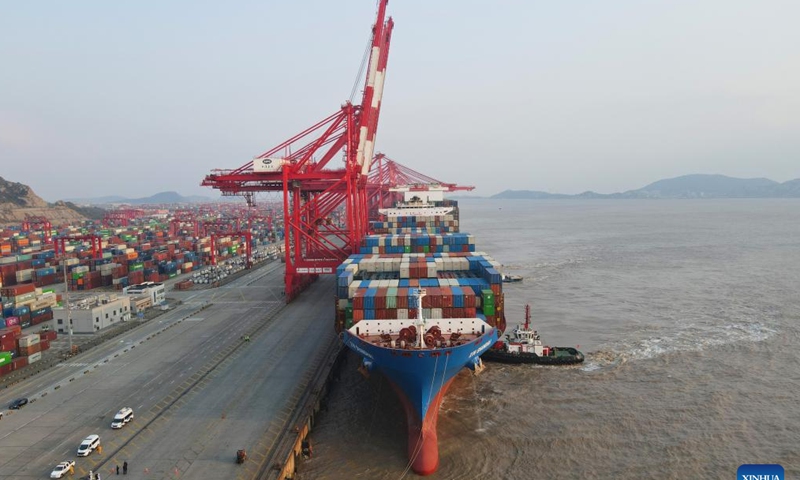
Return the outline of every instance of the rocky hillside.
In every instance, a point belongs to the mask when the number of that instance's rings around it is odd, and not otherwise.
[[[79,223],[87,218],[86,213],[95,214],[99,212],[83,212],[72,204],[61,202],[49,204],[33,192],[29,186],[19,183],[7,181],[0,176],[0,224],[6,224],[19,225],[28,215],[46,217],[54,226],[66,223]]]

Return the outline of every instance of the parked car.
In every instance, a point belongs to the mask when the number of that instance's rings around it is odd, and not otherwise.
[[[9,408],[12,409],[19,409],[24,406],[28,404],[28,399],[26,398],[20,398],[15,400],[10,404]]]
[[[98,447],[100,443],[100,439],[99,435],[93,434],[85,438],[79,447],[76,454],[80,457],[84,457],[90,454]]]
[[[51,478],[59,479],[68,474],[71,470],[74,471],[75,461],[73,460],[68,460],[58,464],[53,470],[50,475],[50,479]]]

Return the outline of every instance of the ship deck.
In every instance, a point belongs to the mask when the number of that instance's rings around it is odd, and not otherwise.
[[[424,346],[420,348],[416,339],[416,319],[368,320],[359,322],[349,329],[350,333],[358,337],[363,341],[380,347],[408,350],[433,349],[460,346],[476,340],[492,328],[489,324],[479,318],[448,318],[444,319],[426,320],[424,339]]]

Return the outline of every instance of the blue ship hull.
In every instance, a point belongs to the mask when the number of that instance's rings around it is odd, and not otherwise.
[[[480,356],[498,340],[498,330],[493,328],[475,340],[459,346],[420,350],[389,348],[369,343],[349,331],[343,331],[343,341],[346,346],[361,356],[364,365],[371,371],[377,371],[386,376],[397,393],[404,406],[407,418],[409,459],[415,472],[421,475],[429,475],[437,470],[439,462],[436,428],[439,408],[443,397],[454,377],[465,367],[475,370],[480,363]]]

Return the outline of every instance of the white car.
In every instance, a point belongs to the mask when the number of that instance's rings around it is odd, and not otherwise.
[[[122,428],[126,424],[133,420],[134,416],[133,410],[129,407],[124,407],[116,414],[111,424],[111,429],[117,429]]]
[[[50,478],[59,479],[70,472],[70,469],[74,469],[75,464],[75,460],[70,460],[59,463],[50,474]]]
[[[77,454],[79,457],[83,457],[87,456],[98,447],[100,443],[100,439],[99,435],[94,434],[85,438],[77,450]]]

